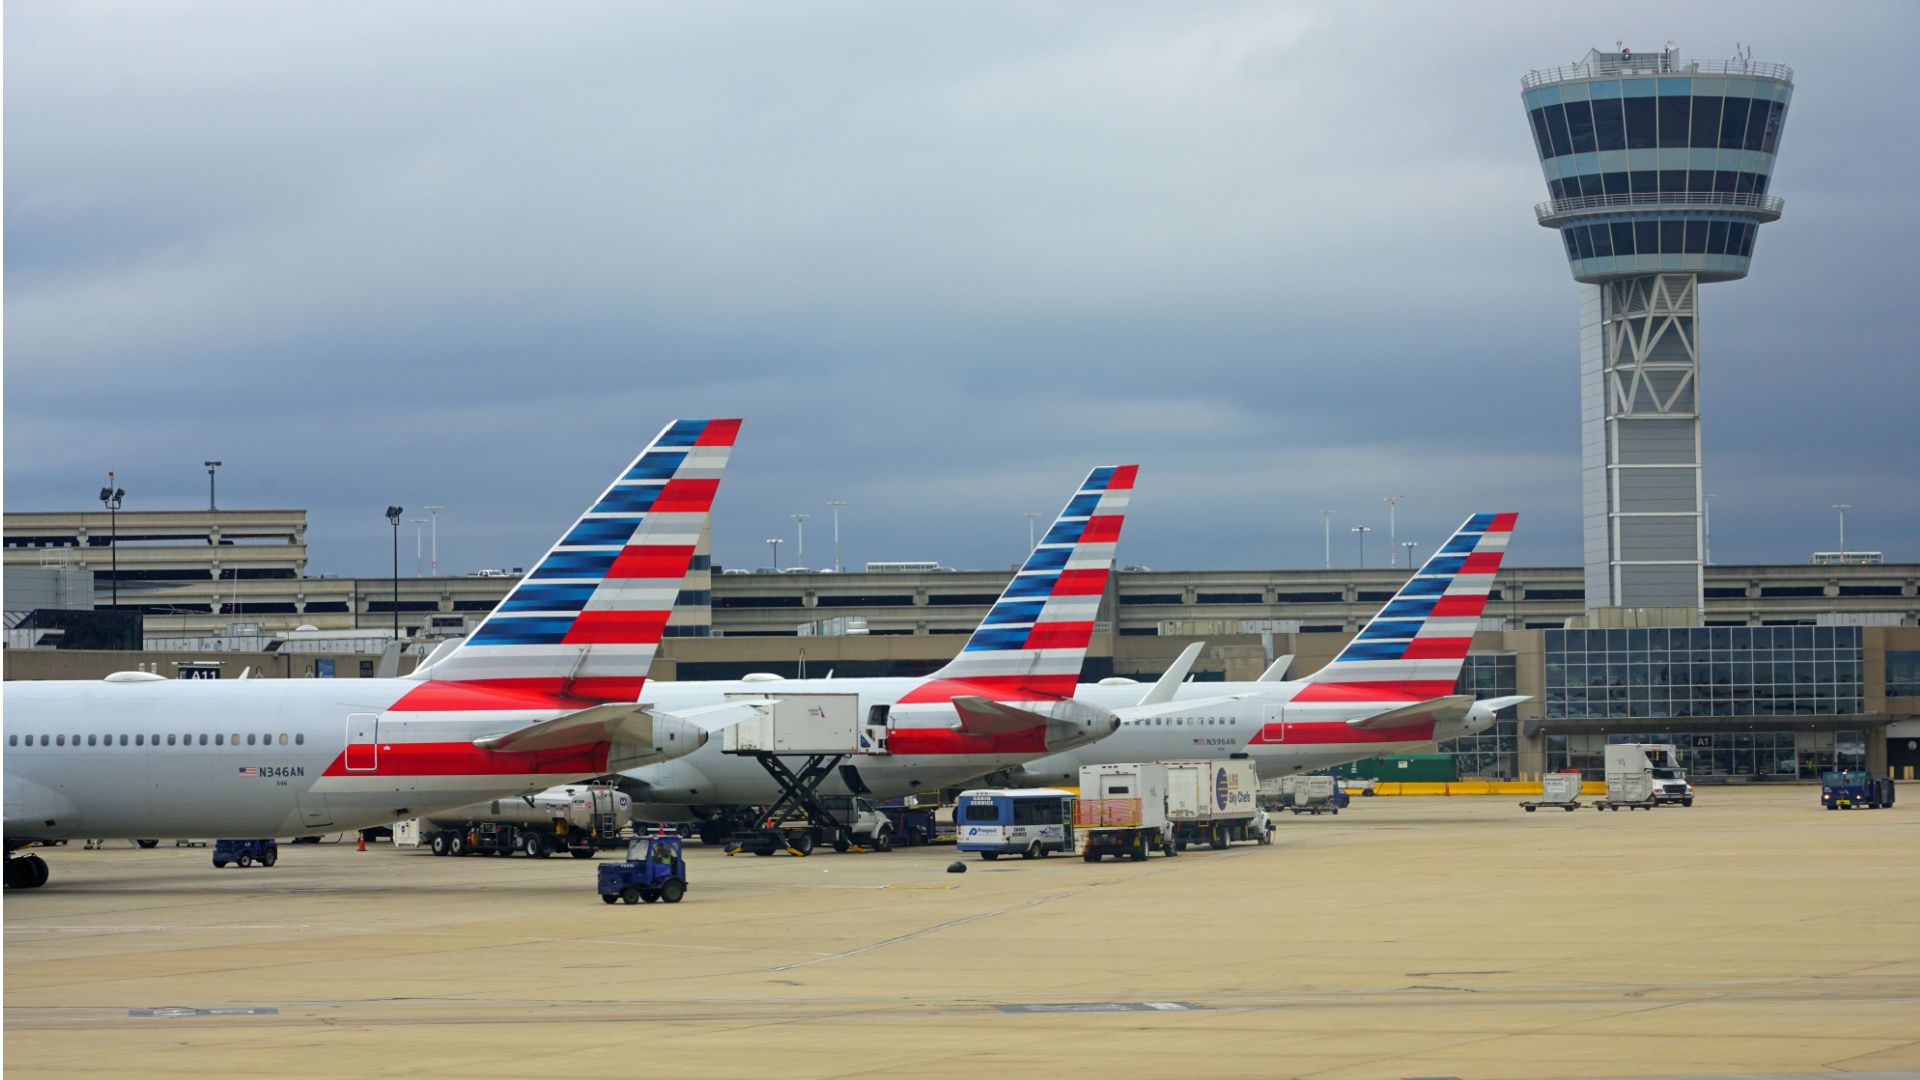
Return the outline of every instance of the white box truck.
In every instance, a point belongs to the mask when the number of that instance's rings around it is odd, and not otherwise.
[[[728,699],[772,699],[754,708],[750,716],[723,729],[723,752],[738,754],[771,753],[783,755],[850,754],[862,751],[858,694],[731,694]]]
[[[1075,806],[1074,829],[1075,850],[1088,862],[1097,862],[1106,854],[1143,861],[1156,848],[1168,856],[1175,854],[1172,823],[1168,815],[1168,768],[1159,763],[1117,763],[1082,766],[1080,773],[1080,796]]]
[[[1637,743],[1613,743],[1606,746],[1605,757],[1607,795],[1594,803],[1597,810],[1652,809],[1666,798],[1691,805],[1691,789],[1679,771],[1677,751],[1671,744]],[[1664,788],[1678,775],[1679,792],[1669,795]]]
[[[1253,763],[1247,760],[1164,761],[1168,778],[1168,813],[1173,825],[1176,850],[1184,850],[1188,844],[1206,843],[1216,850],[1226,848],[1231,841],[1253,839],[1248,827],[1258,814],[1259,779]]]

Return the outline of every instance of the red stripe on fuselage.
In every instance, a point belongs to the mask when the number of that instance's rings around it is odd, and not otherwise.
[[[1352,727],[1342,722],[1267,724],[1249,740],[1249,745],[1329,745],[1419,742],[1432,740],[1435,723],[1426,721],[1392,728],[1370,729]]]
[[[685,577],[694,551],[694,545],[638,545],[628,547],[619,552],[606,574],[607,579],[661,579],[678,581]]]
[[[562,640],[564,644],[659,644],[669,615],[666,611],[584,611],[579,613],[570,629]]]
[[[990,735],[969,734],[946,728],[897,728],[888,735],[888,752],[895,756],[947,756],[1029,754],[1041,755],[1047,752],[1044,729],[1040,725],[1028,730]]]
[[[1373,682],[1331,682],[1306,684],[1292,700],[1299,702],[1327,702],[1377,704],[1384,708],[1397,706],[1452,694],[1456,684],[1451,680],[1409,680]]]
[[[432,680],[418,683],[388,709],[393,712],[537,710],[572,711],[605,702],[636,702],[645,683],[644,677],[595,677],[570,679],[554,678],[506,678],[454,681]]]
[[[1072,696],[1076,688],[1077,676],[1073,674],[1035,676],[1016,675],[1000,676],[976,676],[964,679],[948,678],[933,679],[914,687],[901,697],[898,704],[950,703],[955,697],[976,696],[995,701],[1016,702],[1047,698],[1064,698]]]
[[[324,776],[401,777],[428,777],[557,774],[592,776],[606,773],[610,744],[603,742],[581,746],[529,752],[486,751],[468,742],[434,743],[381,742],[377,744],[377,768],[347,770],[345,751],[327,767]],[[363,747],[354,757],[359,761],[366,752]]]

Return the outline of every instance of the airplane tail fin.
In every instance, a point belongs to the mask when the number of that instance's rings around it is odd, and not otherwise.
[[[459,685],[599,702],[636,702],[692,559],[740,425],[737,419],[682,419],[669,424],[616,478],[475,630],[454,649],[433,663],[420,690],[451,695]]]
[[[974,697],[1001,702],[1072,698],[1076,687],[1135,480],[1137,465],[1094,468],[1077,490],[955,659],[903,696],[899,704],[953,701],[957,697]]]
[[[1376,701],[1395,698],[1432,699],[1452,694],[1518,515],[1513,513],[1481,513],[1473,515],[1442,545],[1329,665],[1307,677],[1296,701]]]

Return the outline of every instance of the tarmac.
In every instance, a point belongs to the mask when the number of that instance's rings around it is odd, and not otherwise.
[[[761,859],[689,844],[691,889],[681,905],[603,905],[594,893],[594,864],[568,859],[441,858],[388,845],[284,846],[277,867],[214,870],[207,849],[50,848],[51,884],[4,899],[5,1065],[8,1076],[504,1076],[871,1077],[1026,1076],[1597,1077],[1920,1071],[1920,798],[1884,811],[1822,812],[1810,787],[1702,791],[1696,806],[1644,812],[1522,812],[1511,797],[1360,799],[1339,816],[1285,818],[1275,843],[1131,863],[968,858],[966,874],[947,874],[951,847]]]

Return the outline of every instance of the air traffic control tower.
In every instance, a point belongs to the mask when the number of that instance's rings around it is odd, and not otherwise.
[[[1759,225],[1779,219],[1784,205],[1770,187],[1792,85],[1791,68],[1741,59],[1718,61],[1683,60],[1670,51],[1648,54],[1593,51],[1574,65],[1530,72],[1522,81],[1523,99],[1551,198],[1535,207],[1539,225],[1558,230],[1572,275],[1581,286],[1580,357],[1585,586],[1588,607],[1702,608],[1703,537],[1700,434],[1701,285],[1743,278],[1753,257]]]

